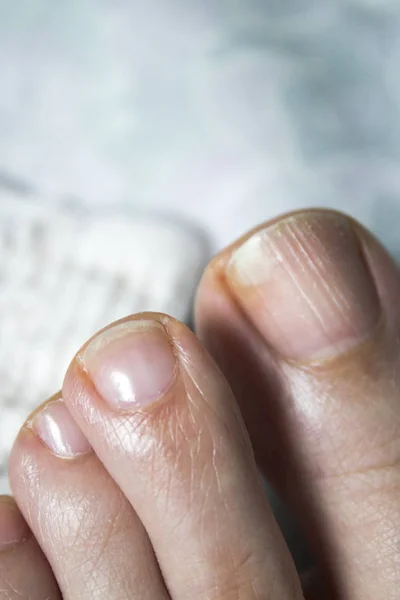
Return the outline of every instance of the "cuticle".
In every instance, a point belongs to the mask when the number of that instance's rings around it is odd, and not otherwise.
[[[42,447],[53,456],[59,459],[66,461],[75,461],[87,456],[93,454],[93,449],[71,456],[66,456],[59,454],[55,452],[43,441],[41,437],[36,431],[32,424],[34,419],[33,418],[26,421],[20,430],[18,437],[22,434],[27,433],[35,438],[37,442],[39,442]],[[39,410],[37,414],[40,414]]]
[[[319,359],[302,360],[290,358],[280,355],[281,360],[289,366],[305,372],[323,372],[342,365],[347,366],[347,361],[361,352],[368,351],[368,347],[375,343],[377,337],[383,333],[387,324],[387,316],[381,309],[379,317],[371,332],[353,346],[340,354],[332,355]]]
[[[93,450],[91,449],[85,452],[79,453],[72,456],[67,456],[59,454],[50,448],[35,431],[34,429],[28,429],[34,436],[44,449],[45,449],[53,456],[58,459],[69,462],[75,462],[80,459],[82,459],[88,456],[93,454]]]

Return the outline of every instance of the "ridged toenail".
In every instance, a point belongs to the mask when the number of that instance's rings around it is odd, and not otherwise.
[[[380,306],[374,283],[364,260],[359,243],[348,219],[340,214],[312,211],[293,216],[257,232],[235,251],[227,268],[227,282],[237,299],[255,322],[269,342],[278,352],[291,359],[306,360],[318,360],[344,352],[368,336],[379,318]]]

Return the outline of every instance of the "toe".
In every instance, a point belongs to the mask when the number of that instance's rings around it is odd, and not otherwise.
[[[220,372],[193,334],[181,324],[163,315],[146,314],[115,324],[97,336],[78,353],[67,374],[62,394],[71,412],[105,466],[127,497],[144,524],[152,542],[168,588],[174,600],[207,598],[211,600],[237,598],[275,598],[293,600],[301,597],[300,585],[291,560],[266,500],[247,435],[231,392]]]
[[[45,598],[51,600],[61,600],[61,595],[50,566],[13,499],[3,496],[0,500],[0,597],[9,600],[41,600]]]
[[[319,557],[333,572],[345,598],[390,598],[399,583],[399,561],[400,509],[397,497],[400,483],[399,324],[400,279],[397,267],[376,240],[358,224],[337,213],[315,210],[294,214],[260,228],[226,250],[211,263],[202,282],[197,300],[197,322],[199,334],[222,368],[236,393],[260,463],[306,525]]]
[[[167,600],[168,596],[148,537],[139,519],[117,486],[105,470],[67,410],[61,396],[56,396],[34,413],[20,433],[14,446],[10,461],[10,479],[13,492],[24,515],[51,565],[65,599],[87,598],[155,600]]]

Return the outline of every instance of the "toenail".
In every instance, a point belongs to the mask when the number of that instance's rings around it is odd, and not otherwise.
[[[9,497],[3,496],[0,499],[0,552],[6,551],[27,540],[30,536],[30,531],[28,526],[15,503],[16,502]]]
[[[62,399],[57,399],[46,404],[43,409],[36,413],[28,423],[28,425],[47,447],[55,454],[63,458],[73,458],[91,451],[91,446],[73,419]]]
[[[148,406],[157,400],[167,391],[173,380],[176,369],[176,361],[169,341],[162,325],[155,321],[147,320],[131,320],[114,326],[104,331],[92,340],[84,350],[80,358],[97,391],[109,404],[123,409],[138,408]]]
[[[313,211],[292,216],[257,232],[243,243],[233,254],[227,268],[227,282],[236,298],[263,333],[270,345],[287,358],[297,360],[318,360],[341,354],[369,336],[379,318],[380,306],[374,283],[364,260],[359,243],[348,219],[340,214]]]

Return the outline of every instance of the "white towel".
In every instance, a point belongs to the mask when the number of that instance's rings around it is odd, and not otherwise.
[[[65,370],[73,355],[87,338],[111,321],[142,310],[163,311],[185,321],[190,312],[192,295],[207,257],[207,246],[203,237],[194,229],[165,219],[108,212],[92,214],[81,211],[52,209],[51,205],[37,201],[22,200],[17,196],[0,190],[0,407],[0,492],[7,492],[6,460],[15,435],[30,411],[60,388]]]

